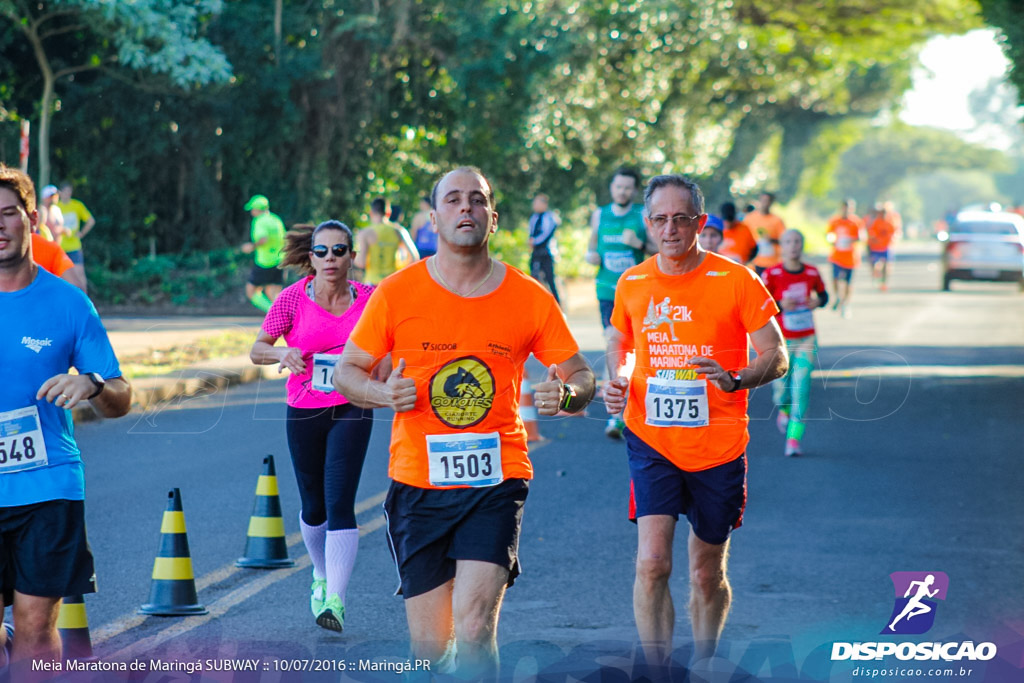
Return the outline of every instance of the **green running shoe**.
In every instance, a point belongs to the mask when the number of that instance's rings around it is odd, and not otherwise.
[[[318,579],[314,577],[311,587],[310,605],[312,613],[316,618],[323,610],[326,597],[326,579]]]
[[[323,628],[341,633],[343,629],[345,609],[338,594],[330,594],[324,603],[322,611],[316,616],[316,623]]]

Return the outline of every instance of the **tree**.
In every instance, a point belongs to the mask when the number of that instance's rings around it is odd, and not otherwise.
[[[36,3],[23,0],[0,0],[0,17],[11,22],[30,47],[42,79],[38,108],[39,122],[38,131],[39,185],[50,183],[50,136],[57,82],[79,73],[118,65],[163,76],[173,85],[181,88],[226,80],[232,72],[224,54],[200,35],[202,25],[221,8],[221,0],[193,0],[189,2],[175,2],[167,0],[138,0],[129,3],[112,0],[54,0]]]
[[[887,197],[899,183],[912,176],[918,176],[942,170],[1002,171],[1009,169],[1009,162],[1001,152],[966,142],[951,131],[924,127],[915,127],[900,123],[888,127],[871,129],[862,140],[845,152],[837,172],[833,201],[826,203],[829,209],[842,197],[853,197],[861,207],[871,206]]]
[[[991,25],[1000,29],[1002,33],[1001,41],[1004,51],[1011,63],[1011,69],[1008,75],[1009,79],[1017,88],[1019,97],[1024,98],[1024,4],[1017,0],[979,0],[985,20]]]

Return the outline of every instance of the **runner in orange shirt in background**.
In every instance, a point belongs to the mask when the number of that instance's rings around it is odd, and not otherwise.
[[[720,210],[724,226],[722,233],[723,239],[721,246],[716,252],[738,263],[746,265],[753,259],[758,250],[757,242],[751,229],[745,222],[736,220],[737,212],[735,204],[731,202],[726,202],[721,205]]]
[[[532,473],[525,428],[518,409],[525,362],[531,353],[548,366],[546,379],[532,387],[540,415],[582,411],[595,393],[594,375],[580,353],[557,302],[546,288],[521,272],[490,257],[488,240],[498,227],[492,186],[479,169],[464,167],[445,174],[433,187],[431,220],[438,230],[437,253],[386,278],[372,295],[342,354],[333,383],[351,402],[362,407],[387,407],[395,410],[389,471],[392,482],[385,504],[389,545],[398,569],[414,657],[431,661],[430,673],[452,673],[464,680],[493,680],[499,675],[496,633],[502,598],[519,573],[518,549],[521,519]],[[389,357],[395,368],[378,381],[371,374]]]
[[[753,261],[753,265],[758,275],[762,274],[764,270],[780,262],[779,238],[785,230],[784,222],[778,215],[771,213],[771,208],[775,200],[775,195],[770,192],[762,192],[759,198],[758,209],[749,213],[744,217],[744,221],[754,233],[757,239],[757,255]]]
[[[730,532],[740,526],[746,501],[747,391],[784,375],[788,365],[786,350],[775,316],[779,308],[752,270],[700,248],[697,239],[707,223],[700,188],[684,175],[668,175],[652,178],[645,192],[646,224],[659,245],[659,254],[624,272],[617,288],[607,351],[610,381],[604,392],[607,409],[613,413],[624,409],[625,435],[631,478],[631,517],[637,521],[638,546],[633,596],[635,619],[652,680],[668,680],[675,610],[669,587],[672,571],[673,539],[680,514],[689,522],[688,554],[695,669],[713,656],[730,607],[731,591],[726,574]],[[628,351],[636,350],[635,367],[630,378],[619,377]],[[749,348],[752,344],[758,355],[751,360]]]
[[[839,310],[844,318],[851,317],[849,299],[852,292],[852,279],[853,273],[859,262],[858,243],[862,241],[863,223],[855,213],[855,201],[847,198],[841,203],[839,215],[831,219],[826,235],[827,239],[833,246],[829,260],[833,267],[833,287],[836,300],[833,305],[833,310]]]
[[[55,243],[48,240],[39,233],[34,232],[31,234],[33,259],[37,265],[84,291],[85,287],[74,268],[74,264],[70,257]]]
[[[868,251],[869,260],[872,270],[873,281],[877,284],[882,291],[886,291],[889,266],[891,259],[891,245],[897,233],[897,227],[889,213],[885,210],[884,206],[877,206],[867,227]]]

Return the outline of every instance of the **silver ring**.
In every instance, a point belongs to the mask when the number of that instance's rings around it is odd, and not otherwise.
[[[59,396],[65,399],[65,401],[69,400],[70,397],[67,395],[63,393]]]
[[[538,401],[538,407],[544,408],[544,401]]]

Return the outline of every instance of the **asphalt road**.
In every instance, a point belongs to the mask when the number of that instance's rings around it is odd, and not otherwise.
[[[803,458],[784,458],[767,386],[752,393],[748,505],[743,527],[734,534],[730,570],[734,601],[720,652],[719,667],[736,680],[792,680],[799,672],[812,680],[854,680],[850,670],[862,662],[828,662],[832,642],[878,641],[894,606],[893,571],[946,572],[951,586],[929,634],[905,639],[994,641],[1000,653],[993,661],[968,663],[973,681],[1024,680],[1024,505],[1018,461],[1024,452],[1024,297],[1012,286],[957,283],[953,292],[940,293],[933,253],[925,250],[903,255],[888,294],[873,291],[862,271],[849,321],[830,311],[818,312],[821,349]],[[284,438],[284,381],[268,381],[110,421],[80,425],[76,435],[87,460],[87,515],[101,591],[85,600],[96,653],[106,661],[160,660],[182,662],[260,658],[260,674],[241,674],[233,680],[337,680],[342,673],[283,672],[289,666],[347,666],[352,680],[396,680],[393,673],[351,672],[360,660],[407,661],[404,613],[382,527],[380,504],[385,489],[390,414],[379,411],[358,496],[363,539],[347,602],[346,631],[339,636],[316,627],[308,610],[310,568],[297,533],[298,499]],[[631,606],[635,527],[625,519],[628,485],[624,446],[603,436],[603,408],[595,403],[588,418],[548,419],[539,426],[546,440],[530,449],[536,471],[527,505],[521,549],[524,573],[506,596],[499,633],[505,675],[519,680],[543,669],[546,680],[574,680],[602,668],[599,680],[630,680],[636,635]],[[185,618],[139,617],[135,610],[148,599],[162,513],[171,487],[181,488],[199,596],[211,615]],[[233,561],[242,554],[262,457],[276,456],[285,524],[297,568],[271,571],[234,569]],[[677,660],[686,663],[689,642],[684,536],[679,534],[672,589],[677,602]],[[588,322],[576,331],[593,361],[601,352],[597,326]],[[231,675],[207,673],[203,680],[232,680]]]

